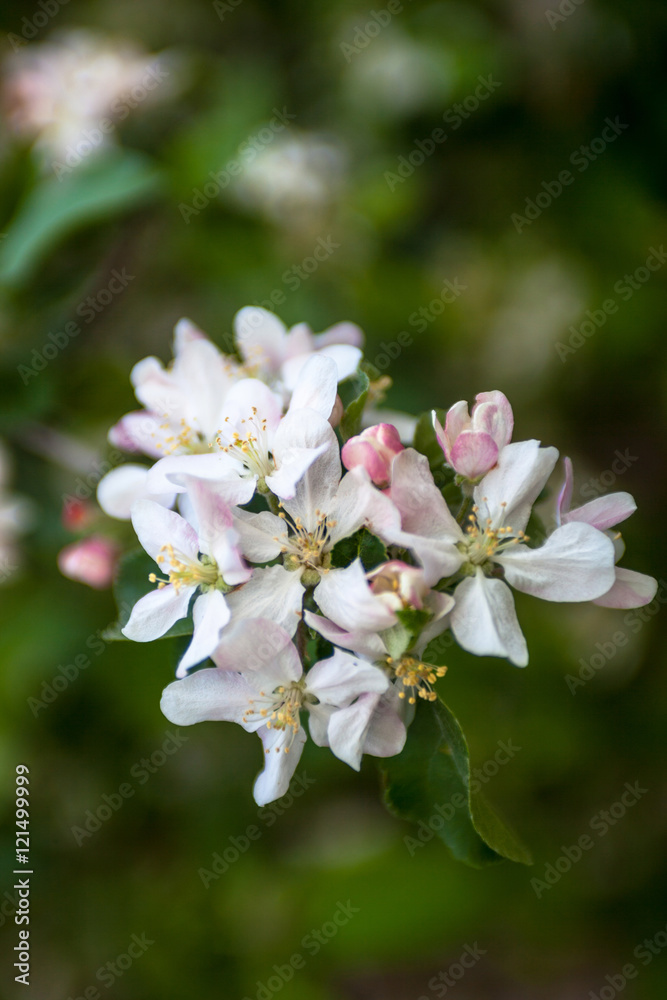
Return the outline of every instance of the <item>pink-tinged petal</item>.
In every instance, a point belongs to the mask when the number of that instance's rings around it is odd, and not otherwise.
[[[524,545],[510,546],[494,559],[503,567],[507,582],[516,589],[542,599],[557,602],[574,602],[591,600],[606,593],[614,583],[614,547],[608,536],[587,524],[573,522],[557,528],[541,547],[532,549]]]
[[[358,348],[348,345],[339,344],[325,347],[317,354],[335,361],[337,373],[336,381],[339,382],[355,373],[362,358],[362,353]],[[308,352],[290,358],[284,362],[281,369],[282,379],[287,390],[291,392],[295,389],[305,364],[312,355]]]
[[[362,427],[366,428],[381,423],[387,423],[395,427],[403,444],[410,445],[413,441],[418,419],[405,412],[388,409],[370,407],[362,414]]]
[[[468,404],[464,399],[456,403],[448,409],[446,416],[444,431],[444,435],[447,446],[447,451],[450,450],[459,434],[466,430],[470,430],[471,420],[468,409]]]
[[[395,457],[392,475],[391,499],[401,513],[401,525],[404,532],[413,533],[430,538],[446,538],[454,542],[462,541],[464,537],[459,526],[447,507],[440,491],[435,484],[427,458],[409,447]]]
[[[219,452],[202,455],[172,456],[162,459],[153,466],[148,475],[147,483],[151,493],[164,493],[168,490],[176,492],[186,492],[186,477],[202,479],[215,484],[217,494],[231,506],[248,503],[255,493],[256,477],[247,475],[240,462],[224,453]]]
[[[166,435],[162,427],[164,420],[147,411],[142,410],[129,413],[120,419],[110,430],[108,434],[108,439],[111,444],[120,449],[127,452],[143,453],[153,458],[159,459],[163,453],[159,445]]]
[[[477,394],[475,405],[472,412],[472,422],[474,429],[484,430],[491,435],[500,450],[510,443],[513,431],[514,421],[512,408],[506,396],[498,390]]]
[[[361,694],[372,692],[380,693],[388,689],[389,684],[386,674],[372,663],[346,652],[337,649],[331,657],[318,661],[307,673],[307,687],[318,699],[322,703],[341,707],[348,705]]]
[[[172,546],[177,555],[182,555],[189,559],[195,560],[199,552],[199,544],[196,532],[186,520],[174,511],[168,510],[151,500],[138,500],[132,508],[132,523],[142,547],[156,561],[163,547],[168,544]]]
[[[309,357],[301,371],[293,392],[288,413],[304,409],[309,409],[317,412],[328,421],[333,409],[337,394],[337,367],[333,360],[323,355],[316,354]]]
[[[300,427],[298,437],[295,429],[293,443],[294,447],[317,448],[326,444],[326,448],[309,467],[298,483],[294,497],[284,503],[285,509],[293,519],[301,518],[306,531],[314,531],[321,513],[329,513],[332,501],[341,479],[341,468],[338,443],[334,432],[328,422],[310,410],[310,419]]]
[[[541,448],[539,441],[529,440],[508,445],[500,452],[496,467],[490,471],[476,487],[473,494],[478,510],[478,520],[483,524],[489,517],[494,527],[509,526],[516,532],[525,529],[533,505],[546,483],[558,458],[558,450],[552,447]]]
[[[65,547],[59,553],[57,559],[59,571],[66,577],[85,584],[95,589],[105,589],[111,586],[119,553],[116,544],[102,536],[90,536]]]
[[[351,470],[356,467],[364,467],[375,485],[383,488],[389,485],[391,476],[390,465],[384,457],[380,455],[371,442],[364,440],[360,435],[349,439],[342,448],[341,456],[343,464],[347,470]]]
[[[489,472],[496,464],[498,457],[498,448],[490,434],[474,431],[464,431],[458,436],[451,449],[449,463],[456,472],[471,480],[475,480]]]
[[[248,582],[252,575],[253,569],[247,565],[241,554],[240,547],[240,538],[236,530],[230,529],[216,537],[213,541],[211,547],[211,554],[217,564],[219,572],[226,584],[230,586],[236,586]]]
[[[509,587],[501,580],[486,577],[481,569],[477,569],[475,576],[466,578],[457,587],[454,595],[455,605],[451,615],[451,628],[458,642],[465,650],[476,655],[508,657],[515,665],[522,667],[528,663],[528,653],[526,643],[517,619],[513,598]]]
[[[309,626],[317,631],[326,639],[342,649],[349,650],[370,660],[375,660],[388,654],[384,643],[377,633],[359,630],[352,632],[344,630],[328,619],[307,610],[304,613],[304,619]]]
[[[611,589],[593,602],[599,606],[626,609],[644,606],[652,601],[656,597],[658,582],[653,577],[634,571],[622,568],[615,568],[615,582]]]
[[[261,729],[257,731],[262,741],[264,753],[264,768],[256,780],[253,791],[254,799],[259,806],[264,806],[286,794],[302,753],[307,737],[301,726],[296,733],[290,747],[289,742],[292,737],[292,730]]]
[[[163,635],[177,621],[187,616],[189,601],[196,588],[192,587],[180,587],[178,591],[173,585],[168,585],[163,588],[150,591],[135,604],[127,624],[121,631],[129,639],[139,642],[153,641]]]
[[[250,366],[257,365],[273,372],[277,372],[284,357],[286,349],[286,327],[277,316],[260,307],[250,306],[241,309],[233,320],[237,346],[245,362]]]
[[[364,342],[364,334],[360,327],[356,324],[348,321],[342,321],[330,327],[322,333],[313,335],[313,342],[317,350],[331,345],[346,344],[361,348]]]
[[[173,348],[174,356],[179,356],[189,343],[199,340],[207,340],[206,336],[203,331],[187,318],[182,318],[176,324],[174,328]]]
[[[563,459],[565,478],[557,499],[556,519],[558,527],[563,523],[571,505],[573,489],[573,470],[572,463],[568,456]]]
[[[395,615],[384,602],[373,594],[367,581],[364,569],[358,558],[348,568],[332,569],[323,576],[315,591],[315,600],[324,614],[347,631],[360,631],[378,632],[391,627],[396,621]]]
[[[337,710],[334,706],[321,704],[307,704],[308,714],[308,726],[310,737],[317,746],[322,747],[329,747],[328,730],[329,722],[332,716]]]
[[[286,338],[286,350],[284,356],[284,360],[304,354],[312,354],[315,348],[314,343],[314,336],[311,328],[309,324],[305,322],[301,322],[294,325],[288,332]]]
[[[450,448],[443,427],[438,419],[435,409],[431,413],[431,419],[437,441],[443,452],[444,457],[446,461],[449,461]]]
[[[166,371],[159,359],[151,356],[143,359],[135,364],[130,374],[130,379],[135,391],[136,397],[145,408],[159,417],[163,418],[175,412],[184,413],[188,406],[187,397],[182,388],[176,385],[170,372]]]
[[[234,521],[230,507],[215,489],[210,482],[186,476],[184,482],[194,518],[191,523],[196,530],[199,537],[201,551],[211,555],[211,542],[217,535],[233,527]]]
[[[562,516],[563,523],[576,522],[584,522],[602,531],[606,530],[622,522],[634,513],[637,508],[633,498],[628,492],[618,492],[598,497],[578,508],[569,511]]]
[[[253,562],[259,563],[271,561],[279,555],[287,539],[287,531],[284,520],[268,511],[253,513],[237,508],[233,511],[234,521],[234,526],[239,535],[241,547],[244,555]]]
[[[389,757],[400,753],[406,743],[406,727],[393,706],[392,700],[393,688],[382,695],[375,693],[364,694],[352,705],[333,713],[329,722],[327,736],[333,753],[340,759],[356,770],[360,770],[361,758],[364,753],[379,757]]]
[[[128,463],[111,470],[100,482],[97,489],[97,500],[103,511],[110,516],[122,520],[129,520],[134,503],[139,500],[149,498],[165,507],[172,507],[175,499],[175,492],[172,484],[168,484],[166,489],[154,492],[150,490],[148,481],[149,469],[145,466]]]
[[[242,719],[249,706],[249,700],[255,696],[255,690],[237,673],[206,668],[179,680],[171,683],[163,691],[160,707],[166,718],[175,725],[182,726],[191,725],[205,721],[229,721],[242,724]]]
[[[215,650],[220,640],[220,632],[229,621],[231,614],[223,594],[217,590],[212,590],[197,597],[194,604],[193,611],[194,630],[192,639],[178,666],[176,673],[176,677],[184,677],[189,669],[209,657]]]
[[[227,595],[227,601],[232,613],[233,620],[260,618],[268,619],[278,624],[292,637],[295,633],[300,618],[305,589],[301,581],[301,574],[297,571],[291,572],[279,565],[259,569],[255,569],[251,578],[248,582]]]

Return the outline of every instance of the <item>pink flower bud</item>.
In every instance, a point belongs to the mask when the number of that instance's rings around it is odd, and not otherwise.
[[[360,435],[350,438],[343,447],[341,455],[344,466],[349,470],[362,465],[367,471],[374,484],[382,488],[388,487],[391,482],[391,468],[394,457],[404,450],[398,431],[393,425],[382,423],[366,429]]]
[[[424,574],[421,568],[409,565],[399,560],[392,560],[378,567],[367,575],[372,592],[384,601],[392,611],[398,611],[408,607],[412,608],[421,609],[430,588],[424,583]]]
[[[478,394],[470,415],[466,401],[459,401],[448,410],[444,430],[433,412],[433,423],[437,439],[443,451],[447,464],[464,478],[474,482],[480,479],[496,465],[500,451],[510,442],[513,428],[513,414],[509,402],[502,392],[496,390]]]
[[[84,583],[95,589],[105,589],[111,585],[113,578],[118,553],[115,544],[101,536],[92,536],[86,539],[71,544],[62,549],[58,556],[58,567],[63,575],[73,580]]]

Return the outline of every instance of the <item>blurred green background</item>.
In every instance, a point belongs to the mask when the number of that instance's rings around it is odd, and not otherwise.
[[[3,4],[1,45],[8,58],[75,26],[168,55],[171,78],[163,94],[118,123],[110,150],[76,165],[60,179],[4,123],[0,156],[0,433],[13,457],[12,490],[29,499],[33,519],[0,595],[0,745],[3,816],[0,923],[2,996],[58,1000],[98,994],[124,1000],[266,997],[263,987],[290,1000],[416,1000],[435,997],[559,1000],[616,995],[627,962],[638,969],[623,994],[643,1000],[664,997],[667,978],[664,739],[664,603],[640,613],[517,600],[532,659],[526,671],[452,650],[442,692],[468,735],[474,764],[491,761],[501,739],[522,748],[488,783],[488,794],[533,849],[534,868],[505,864],[480,872],[455,864],[437,841],[410,852],[403,838],[415,832],[383,811],[374,761],[357,775],[329,754],[308,746],[300,770],[315,781],[283,815],[257,811],[250,794],[260,757],[256,739],[231,726],[202,724],[160,750],[172,728],[159,712],[159,692],[174,677],[174,642],[102,644],[98,633],[114,619],[113,597],[60,577],[56,553],[74,537],[61,526],[62,497],[92,490],[108,452],[106,429],[133,405],[129,368],[148,353],[169,359],[172,325],[186,315],[228,348],[232,316],[243,304],[272,302],[285,322],[309,321],[316,331],[347,318],[367,331],[367,358],[394,380],[385,404],[414,413],[499,387],[509,396],[516,414],[516,439],[538,437],[574,458],[578,503],[612,488],[631,491],[640,508],[624,529],[630,568],[664,575],[665,267],[633,276],[666,235],[665,189],[667,8],[657,2],[409,2],[371,7],[349,3],[78,0],[44,18],[32,1]],[[13,982],[13,774],[19,761],[30,766],[32,803],[31,987]],[[532,884],[592,827],[594,846],[548,890]],[[133,277],[88,323],[76,309],[107,286],[113,269]],[[49,339],[78,317],[81,330],[38,372],[22,377]],[[77,838],[74,829],[129,783],[133,792],[91,836]],[[289,123],[247,164],[239,145],[267,128],[278,109]],[[599,818],[637,780],[646,793],[601,835]],[[102,968],[126,953],[133,934],[152,942],[119,976]],[[288,983],[274,977],[296,952],[305,960]],[[457,983],[464,947],[485,952]],[[334,917],[348,901],[355,911],[329,940]],[[210,177],[241,161],[247,169],[217,184]],[[227,851],[228,870],[212,878],[213,856]],[[308,262],[320,240],[330,248],[314,271]],[[601,308],[611,298],[618,308],[594,330]],[[209,181],[204,207],[186,211]],[[659,935],[653,954],[633,950]],[[305,936],[324,927],[321,947]],[[248,826],[260,835],[243,850]]]

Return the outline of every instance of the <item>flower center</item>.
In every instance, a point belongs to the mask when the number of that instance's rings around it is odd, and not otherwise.
[[[289,752],[295,737],[300,727],[300,711],[305,703],[315,700],[305,691],[305,683],[303,679],[286,685],[281,685],[269,694],[261,691],[257,697],[249,700],[248,707],[243,716],[243,723],[264,722],[267,728],[286,731],[287,741],[283,748],[285,753]]]
[[[497,523],[495,527],[492,518],[487,518],[482,528],[477,517],[478,508],[475,504],[472,509],[472,513],[468,517],[468,523],[465,528],[467,538],[460,546],[467,556],[468,566],[473,567],[482,566],[508,547],[528,540],[528,536],[522,530],[515,532],[511,526],[506,526]],[[502,521],[507,503],[502,503],[503,513],[498,521]]]
[[[158,584],[159,590],[172,583],[177,591],[183,586],[198,586],[204,591],[216,588],[223,590],[233,589],[225,584],[215,561],[210,556],[202,555],[193,560],[176,552],[170,543],[162,546],[156,560],[162,571],[168,574],[168,578],[162,578],[153,573],[149,575],[150,582]]]
[[[398,697],[403,700],[407,697],[409,704],[415,705],[417,696],[427,701],[435,701],[437,697],[436,692],[431,688],[437,679],[445,675],[447,666],[436,666],[422,662],[416,658],[405,654],[398,662],[391,657],[386,657],[386,665],[403,686],[403,690],[399,690]]]
[[[172,432],[161,441],[156,442],[155,447],[164,453],[164,457],[176,454],[197,454],[208,453],[211,448],[210,443],[206,441],[202,433],[191,427],[183,417],[177,425],[170,421],[166,414],[165,421],[160,427],[160,431]]]
[[[269,475],[274,471],[275,465],[269,454],[267,426],[267,419],[259,416],[257,408],[252,406],[250,416],[233,425],[229,417],[225,417],[225,425],[216,438],[216,442],[220,450],[239,460],[250,473],[261,479]]]
[[[278,516],[285,521],[290,533],[286,539],[282,539],[283,544],[281,551],[286,557],[284,561],[285,568],[289,570],[305,569],[306,570],[328,569],[330,562],[329,552],[332,547],[331,536],[331,529],[336,526],[336,521],[330,519],[320,511],[315,510],[317,521],[314,531],[307,531],[300,517],[291,518],[282,510]],[[276,537],[276,541],[282,540]]]

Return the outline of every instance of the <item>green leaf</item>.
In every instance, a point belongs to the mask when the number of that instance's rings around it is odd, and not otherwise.
[[[349,566],[355,559],[360,558],[365,570],[368,572],[387,559],[386,547],[382,541],[363,527],[354,534],[338,542],[332,551],[332,567],[337,568],[343,568]]]
[[[7,285],[18,285],[28,278],[44,255],[68,234],[77,228],[117,212],[121,212],[152,196],[160,185],[160,176],[156,167],[140,154],[114,151],[73,168],[59,180],[54,176],[41,181],[28,195],[7,227],[7,235],[0,245],[0,282]]]
[[[339,425],[340,433],[344,444],[351,437],[359,433],[363,411],[366,403],[370,381],[368,376],[363,370],[359,370],[339,384],[338,392],[344,407],[344,412]]]
[[[465,738],[457,720],[444,703],[439,699],[434,702],[419,702],[404,750],[397,756],[386,760],[382,766],[385,784],[385,803],[395,815],[426,826],[443,840],[455,858],[477,868],[507,859],[524,864],[532,864],[529,852],[516,838],[478,791],[471,791],[470,761]]]
[[[123,556],[120,560],[114,586],[114,594],[118,607],[118,621],[104,631],[102,638],[108,641],[129,641],[121,631],[129,619],[133,606],[138,600],[155,587],[149,580],[149,574],[156,572],[156,565],[143,549],[135,549]],[[191,635],[194,628],[191,615],[175,623],[161,638]]]

